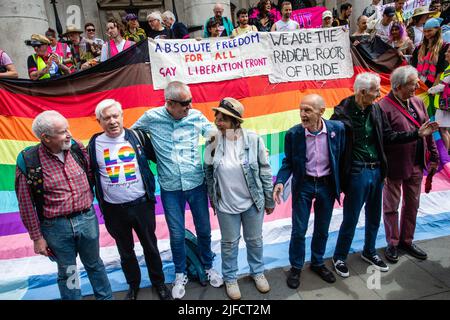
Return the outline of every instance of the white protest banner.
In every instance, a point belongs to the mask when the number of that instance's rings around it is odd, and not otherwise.
[[[271,70],[267,45],[263,46],[261,42],[261,33],[252,32],[233,38],[219,38],[200,40],[191,39],[181,40],[149,40],[149,47],[153,84],[155,89],[164,89],[170,81],[181,81],[187,83],[193,83],[214,82],[256,75],[268,75]]]
[[[270,59],[272,63],[272,72],[269,76],[269,81],[272,83],[295,81],[316,80],[323,80],[345,78],[351,78],[354,73],[353,64],[350,49],[349,32],[340,26],[335,28],[315,29],[302,29],[292,32],[272,32],[261,35],[265,44],[269,46],[271,53]]]

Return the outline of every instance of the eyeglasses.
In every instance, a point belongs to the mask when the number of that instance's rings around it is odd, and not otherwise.
[[[171,99],[169,100],[172,101],[176,103],[179,103],[181,106],[185,107],[189,106],[192,102],[192,99],[191,99],[184,101],[179,101]]]
[[[87,32],[95,32],[95,29],[86,29]]]

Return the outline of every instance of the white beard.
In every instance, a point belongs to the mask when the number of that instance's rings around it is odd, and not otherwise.
[[[67,142],[64,142],[61,147],[62,151],[66,151],[70,149],[71,147],[71,141]]]

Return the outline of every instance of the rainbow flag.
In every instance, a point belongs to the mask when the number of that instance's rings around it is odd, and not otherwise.
[[[111,98],[121,102],[124,110],[124,125],[129,128],[147,109],[162,106],[164,102],[163,90],[153,90],[147,42],[142,42],[107,61],[89,70],[57,79],[34,82],[26,80],[3,80],[0,83],[0,223],[0,299],[58,299],[59,294],[56,284],[56,265],[44,257],[35,255],[32,243],[20,219],[17,201],[14,191],[15,165],[17,155],[24,147],[38,143],[31,130],[31,124],[34,117],[44,110],[57,110],[68,119],[73,136],[86,144],[90,137],[101,130],[95,118],[94,111],[97,104],[104,99]],[[273,176],[277,173],[284,155],[284,138],[286,131],[300,121],[298,107],[300,99],[306,94],[317,93],[325,98],[327,109],[325,116],[329,118],[333,112],[333,107],[346,97],[352,95],[353,78],[347,79],[270,84],[266,75],[219,82],[190,85],[193,97],[193,107],[203,112],[210,121],[214,119],[212,109],[223,97],[230,96],[240,100],[245,105],[244,126],[262,135],[269,150]],[[450,234],[450,182],[441,174],[437,174],[434,179],[433,192],[422,195],[416,238],[428,238]],[[289,265],[288,251],[291,223],[291,200],[277,207],[273,214],[265,217],[264,230],[264,258],[267,268]],[[100,237],[101,253],[114,291],[127,290],[127,285],[120,267],[120,260],[115,243],[105,229],[102,217],[96,206],[100,224]],[[174,269],[171,259],[168,230],[165,221],[157,185],[156,196],[157,236],[167,282],[174,280]],[[336,205],[333,216],[326,256],[331,256],[342,217],[342,208]],[[220,271],[220,233],[217,220],[211,210],[212,238],[212,250],[218,254],[213,266]],[[143,286],[150,286],[141,248],[136,237],[136,252],[142,267]],[[93,293],[81,263],[79,263],[82,291],[84,295]],[[364,231],[359,227],[351,250],[362,250]],[[369,70],[360,57],[354,56],[355,74]],[[244,253],[240,253],[239,274],[249,272]],[[381,74],[383,95],[390,91],[388,75]],[[194,231],[192,219],[187,209],[186,227]],[[381,226],[377,245],[381,247],[385,245]],[[312,235],[309,229],[307,236]]]

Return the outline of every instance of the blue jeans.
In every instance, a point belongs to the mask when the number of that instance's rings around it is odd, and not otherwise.
[[[302,270],[305,260],[305,237],[308,227],[308,223],[311,212],[312,200],[315,199],[314,206],[314,228],[311,246],[311,264],[315,266],[320,266],[324,264],[323,260],[323,256],[325,252],[328,235],[329,226],[332,214],[335,197],[334,187],[328,182],[320,182],[304,181],[297,197],[293,197],[292,224],[292,230],[289,251],[289,257],[291,266]]]
[[[371,169],[353,166],[348,190],[346,190],[343,207],[343,221],[340,228],[333,259],[345,261],[349,252],[362,207],[365,203],[365,239],[363,253],[368,256],[372,256],[376,254],[375,245],[381,218],[382,198],[383,181],[381,179],[380,168]]]
[[[206,184],[203,184],[193,189],[185,191],[166,191],[161,188],[161,198],[170,235],[170,244],[176,273],[186,273],[185,229],[185,210],[186,202],[188,203],[192,214],[196,232],[200,254],[200,259],[205,269],[211,269],[213,260],[213,254],[211,250],[211,231]]]
[[[93,289],[96,299],[103,300],[112,300],[112,294],[111,288],[102,259],[99,254],[99,228],[97,218],[93,208],[88,212],[69,219],[62,217],[51,219],[45,219],[41,224],[41,230],[48,245],[55,255],[58,268],[58,278],[57,280],[62,300],[77,300],[81,299],[81,292],[79,284],[76,263],[77,254],[79,254]]]
[[[240,234],[241,224],[243,229],[243,234],[247,249],[247,259],[250,269],[250,274],[253,276],[264,273],[263,252],[262,227],[264,218],[264,211],[259,211],[254,204],[246,211],[239,214],[230,214],[218,212],[217,214],[222,237],[221,242],[222,272],[225,281],[232,281],[237,279],[238,263],[237,257],[238,257]]]

